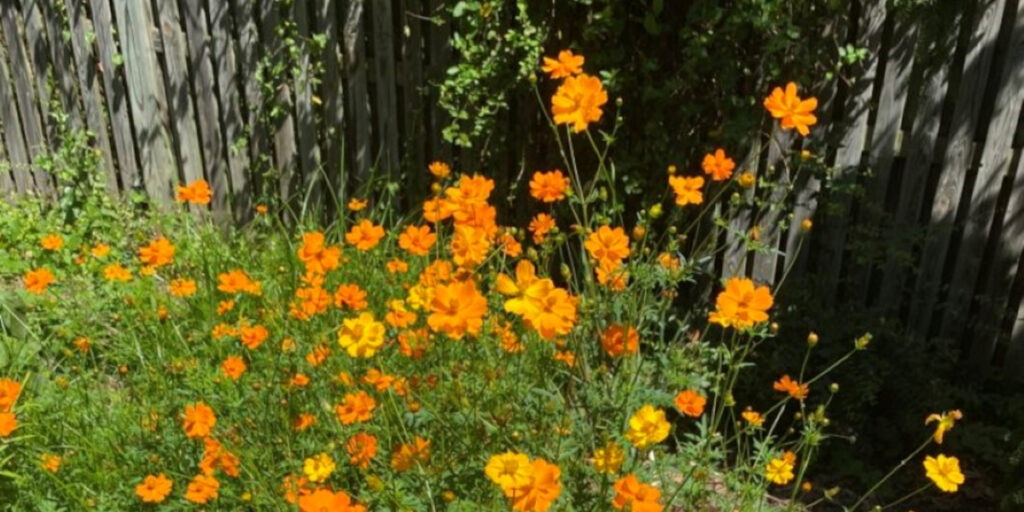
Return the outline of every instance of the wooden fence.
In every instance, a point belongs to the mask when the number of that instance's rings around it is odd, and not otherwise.
[[[170,203],[175,183],[205,177],[216,191],[212,209],[227,218],[243,219],[251,210],[256,190],[276,188],[282,198],[345,194],[344,176],[408,169],[409,190],[425,190],[424,165],[448,152],[439,135],[445,121],[437,106],[436,83],[443,78],[450,56],[448,28],[425,21],[445,8],[442,0],[277,1],[263,0],[0,0],[0,161],[10,161],[9,172],[0,167],[0,190],[53,195],[55,183],[31,162],[60,144],[50,114],[58,105],[73,126],[90,130],[107,166],[107,187],[112,194],[144,190],[154,203]],[[741,248],[726,257],[729,272],[746,273],[763,282],[775,282],[793,260],[801,219],[814,217],[816,226],[793,272],[814,275],[826,304],[857,303],[904,322],[919,334],[957,340],[966,361],[1019,374],[1024,362],[1024,108],[1024,0],[964,0],[949,17],[931,25],[891,10],[883,0],[859,0],[839,25],[840,38],[869,51],[863,75],[821,96],[826,163],[836,169],[834,181],[858,184],[859,196],[842,196],[814,180],[793,183],[798,201],[792,222],[780,212],[738,221],[736,228],[759,227],[762,241],[779,250],[747,257]],[[754,168],[774,180],[790,179],[774,165],[781,156],[776,143]],[[286,81],[269,82],[267,62],[287,62]],[[885,249],[873,259],[863,257],[860,247],[872,243]],[[499,181],[515,179],[509,171]]]

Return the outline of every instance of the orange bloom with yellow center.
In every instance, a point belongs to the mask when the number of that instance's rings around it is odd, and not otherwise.
[[[546,203],[551,203],[564,199],[570,186],[570,180],[562,174],[560,170],[557,169],[549,172],[542,172],[538,171],[534,173],[529,183],[530,193],[533,198]]]
[[[702,396],[693,390],[688,389],[679,392],[674,399],[674,403],[677,409],[682,413],[691,417],[698,417],[703,413],[706,403],[706,398]]]
[[[366,308],[368,304],[366,300],[367,294],[357,284],[348,284],[342,283],[338,287],[333,295],[335,306],[340,308],[345,307],[358,311]]]
[[[336,406],[335,411],[338,418],[344,425],[349,425],[358,422],[365,422],[371,420],[373,416],[373,411],[376,407],[376,403],[374,399],[364,391],[359,391],[356,393],[349,393],[345,395],[342,404]]]
[[[639,341],[639,336],[637,330],[633,327],[614,324],[604,330],[601,336],[601,346],[610,357],[619,357],[634,354],[638,351]]]
[[[534,243],[539,244],[543,243],[548,233],[556,227],[555,220],[549,215],[545,213],[538,213],[530,222],[528,226],[529,231],[531,232]]]
[[[368,200],[362,200],[358,198],[351,198],[347,204],[347,206],[350,211],[357,212],[365,209],[368,204]]]
[[[354,502],[350,496],[343,491],[334,492],[328,489],[318,489],[314,491],[304,494],[298,498],[298,503],[300,512],[366,512],[366,508]]]
[[[546,512],[558,498],[562,489],[560,481],[560,469],[557,465],[550,463],[543,459],[537,458],[531,462],[530,475],[529,481],[523,485],[515,487],[503,488],[504,495],[512,502],[512,510],[520,512]]]
[[[384,231],[381,226],[373,224],[371,221],[365,219],[353,226],[345,236],[346,242],[353,245],[358,249],[364,251],[369,250],[376,246],[380,240],[384,237]]]
[[[169,264],[173,261],[175,249],[166,237],[160,237],[147,245],[139,249],[139,257],[141,262],[147,266],[155,268]]]
[[[188,486],[186,492],[185,496],[188,501],[199,504],[204,504],[217,498],[220,485],[218,480],[211,476],[200,474],[195,476]]]
[[[701,204],[703,200],[702,188],[704,184],[704,177],[698,177],[669,176],[669,184],[675,195],[675,204],[678,206],[684,206],[690,204]]]
[[[783,130],[789,130],[794,128],[803,136],[808,136],[810,126],[817,124],[817,118],[813,113],[818,103],[816,98],[801,99],[797,92],[797,85],[790,81],[784,89],[776,87],[768,97],[764,100],[763,104],[773,117],[781,120],[780,125]]]
[[[186,406],[184,410],[184,418],[183,427],[187,436],[191,438],[202,438],[208,436],[216,423],[216,417],[212,408],[202,402]]]
[[[205,205],[210,203],[212,192],[206,180],[202,179],[198,179],[190,184],[178,187],[176,200],[180,203],[185,202],[196,204]]]
[[[620,262],[630,255],[629,244],[629,240],[623,228],[619,227],[613,228],[605,225],[592,232],[584,243],[584,247],[594,260],[603,261]]]
[[[242,292],[257,296],[261,294],[261,282],[252,280],[243,270],[236,269],[226,273],[222,273],[218,275],[218,290],[227,293],[235,293]]]
[[[57,251],[62,248],[64,243],[63,239],[60,235],[56,234],[48,234],[42,238],[40,243],[43,249],[49,251]]]
[[[575,55],[571,50],[561,50],[556,58],[543,57],[543,62],[542,71],[549,74],[552,79],[558,79],[572,76],[581,73],[584,62],[584,56]]]
[[[455,282],[435,286],[430,305],[431,313],[427,320],[428,325],[433,332],[442,332],[454,339],[458,340],[467,334],[475,335],[479,334],[487,308],[487,301],[480,293],[472,279],[461,282]]]
[[[599,121],[603,113],[602,107],[608,100],[608,96],[599,78],[584,74],[576,76],[567,77],[557,90],[551,101],[554,122],[558,124],[569,124],[576,133],[586,130],[590,123]]]
[[[431,455],[431,442],[419,436],[415,436],[411,442],[401,444],[393,451],[391,459],[391,466],[395,471],[400,472],[407,471],[418,464],[425,464],[429,459]]]
[[[222,372],[230,379],[237,381],[244,372],[246,371],[247,367],[243,359],[237,356],[230,356],[224,360],[221,366]]]
[[[706,154],[703,160],[702,165],[704,172],[710,176],[713,181],[723,181],[730,178],[735,167],[735,163],[733,159],[728,157],[723,149],[719,148],[713,153]]]
[[[348,439],[344,448],[350,457],[350,465],[363,469],[368,468],[372,460],[376,456],[377,450],[377,438],[374,436],[365,432],[359,432]]]
[[[35,294],[43,294],[49,285],[55,283],[55,278],[52,272],[46,268],[39,268],[27,272],[23,277],[23,283],[26,291]]]
[[[135,493],[144,503],[160,503],[169,495],[172,488],[173,482],[162,473],[158,475],[147,475],[142,482],[136,485],[135,489]]]
[[[484,230],[464,225],[457,225],[451,243],[452,260],[459,266],[465,268],[471,268],[481,264],[486,258],[491,248],[491,241]]]
[[[183,278],[179,278],[171,281],[169,287],[169,291],[172,296],[184,298],[195,294],[197,290],[197,286],[194,280]]]
[[[777,381],[773,383],[773,389],[777,391],[788,393],[793,398],[799,400],[803,400],[807,397],[809,390],[808,384],[801,384],[797,381],[791,379],[789,375],[785,374]]]
[[[423,256],[427,255],[435,243],[437,236],[434,234],[429,226],[414,226],[410,225],[399,235],[398,244],[400,248],[414,255]]]
[[[613,507],[618,510],[627,510],[631,512],[661,512],[664,508],[659,502],[661,495],[660,490],[653,486],[640,482],[634,474],[629,474],[615,481],[613,488],[616,493],[612,502]]]
[[[449,164],[439,161],[434,161],[428,165],[428,170],[434,177],[438,179],[442,179],[446,177],[450,174],[451,170]]]
[[[338,266],[342,249],[336,246],[329,246],[325,245],[325,238],[322,232],[311,232],[302,234],[303,244],[298,250],[298,257],[304,264],[307,272],[324,274],[334,269]]]
[[[103,243],[97,243],[91,248],[90,253],[94,258],[101,259],[105,257],[109,254],[111,250],[110,246]]]
[[[709,321],[725,327],[734,327],[740,329],[750,328],[757,324],[768,320],[767,311],[773,306],[773,298],[767,285],[756,287],[750,279],[733,277],[728,280],[724,290],[717,295],[716,302],[716,310],[709,315]]]
[[[118,263],[114,263],[104,267],[103,272],[104,278],[109,281],[126,282],[132,280],[132,275],[130,271]]]
[[[268,338],[269,334],[268,330],[260,324],[255,326],[242,326],[239,330],[240,340],[249,350],[255,350]]]

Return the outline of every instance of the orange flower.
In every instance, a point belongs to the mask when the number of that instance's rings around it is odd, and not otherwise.
[[[169,264],[173,261],[175,250],[174,246],[164,237],[160,237],[149,244],[139,249],[139,257],[141,262],[146,265],[155,268]]]
[[[97,243],[91,248],[90,253],[94,258],[101,259],[107,256],[110,252],[110,246],[103,243]]]
[[[372,419],[376,403],[374,399],[364,391],[359,391],[356,393],[350,393],[346,394],[342,404],[335,407],[335,411],[338,418],[344,425],[349,425],[358,422],[365,422]]]
[[[298,388],[302,388],[308,385],[310,381],[309,377],[302,373],[296,373],[289,381],[289,385]]]
[[[303,244],[298,250],[298,257],[304,264],[307,272],[313,273],[324,274],[334,269],[338,266],[341,253],[341,248],[334,246],[324,246],[325,239],[323,233],[319,232],[311,232],[302,234]]]
[[[195,294],[198,289],[194,280],[183,278],[179,278],[171,281],[169,287],[169,291],[172,296],[184,298]]]
[[[0,437],[9,437],[18,426],[17,417],[13,412],[0,412]]]
[[[735,163],[733,159],[726,156],[725,151],[720,148],[713,153],[706,154],[703,160],[702,165],[705,174],[711,175],[712,181],[722,181],[730,178],[735,167]]]
[[[403,443],[392,453],[391,464],[392,469],[398,472],[403,472],[408,470],[417,464],[425,464],[429,459],[431,455],[431,442],[419,436],[415,436],[412,442],[407,443]]]
[[[445,285],[439,285],[434,288],[434,292],[430,305],[431,314],[426,321],[433,332],[443,332],[453,339],[460,339],[467,333],[474,335],[478,334],[482,325],[483,318],[487,311],[487,301],[480,293],[472,280],[461,282],[455,282]]]
[[[817,118],[813,113],[817,106],[817,99],[813,97],[803,100],[797,94],[797,85],[790,81],[786,86],[785,91],[777,86],[768,97],[764,100],[763,104],[773,117],[781,120],[780,127],[785,130],[796,128],[802,136],[808,136],[810,126],[817,124]]]
[[[676,196],[675,200],[676,206],[684,206],[690,204],[701,204],[703,201],[703,194],[701,190],[704,184],[704,179],[700,177],[669,176],[669,184]]]
[[[58,472],[63,462],[63,460],[61,456],[53,454],[47,454],[45,453],[40,456],[40,463],[43,469],[54,474]]]
[[[254,208],[255,212],[259,215],[265,215],[267,214],[269,210],[266,204],[257,204]]]
[[[792,380],[788,374],[785,374],[777,381],[773,383],[773,389],[777,391],[788,393],[793,398],[799,400],[803,400],[807,397],[809,390],[808,384],[800,384],[799,382]]]
[[[217,311],[217,315],[221,316],[230,311],[233,310],[235,304],[233,300],[225,300],[218,303]]]
[[[562,488],[560,481],[560,467],[539,458],[531,461],[530,477],[527,483],[523,486],[503,488],[504,493],[512,502],[512,510],[522,512],[546,512],[560,495]]]
[[[380,239],[384,237],[384,231],[382,227],[378,225],[374,225],[371,221],[365,219],[353,226],[345,236],[346,242],[350,244],[355,245],[357,249],[364,251],[371,249],[377,245]]]
[[[323,363],[330,354],[330,349],[324,345],[317,345],[311,352],[306,355],[305,359],[311,366],[316,367]]]
[[[549,172],[542,172],[538,171],[534,173],[529,183],[531,196],[536,199],[546,203],[550,203],[562,200],[570,186],[570,180],[562,174],[560,170],[557,169]]]
[[[451,170],[448,164],[440,161],[435,161],[428,165],[428,170],[432,175],[438,179],[442,179],[446,177],[450,174]]]
[[[186,434],[189,438],[202,438],[208,436],[216,422],[216,418],[213,409],[201,401],[194,404],[186,406],[184,410],[184,420],[183,427]]]
[[[464,225],[457,225],[451,243],[452,260],[461,267],[466,268],[471,268],[477,266],[485,260],[489,252],[491,246],[491,242],[484,230]]]
[[[113,281],[126,282],[132,280],[132,275],[130,271],[118,263],[113,263],[103,268],[104,278],[109,281]]]
[[[629,325],[629,327],[617,324],[612,324],[601,334],[601,341],[602,347],[610,357],[620,357],[626,355],[635,354],[638,350],[639,342],[639,338],[637,330]]]
[[[432,223],[436,223],[451,217],[453,213],[451,206],[446,199],[438,197],[424,201],[423,208],[423,213],[425,221]]]
[[[538,244],[542,244],[550,231],[555,228],[555,219],[551,218],[551,216],[545,213],[539,213],[530,222],[529,228],[531,233],[533,233],[533,243]]]
[[[240,473],[239,466],[239,458],[225,449],[220,442],[210,436],[203,439],[204,447],[204,453],[199,465],[200,469],[204,475],[212,476],[217,469],[221,469],[228,475],[234,477],[238,477]]]
[[[399,349],[399,353],[407,357],[414,359],[420,359],[426,352],[430,345],[428,334],[425,329],[412,330],[402,332],[398,334]]]
[[[414,226],[410,225],[399,235],[398,244],[400,248],[414,255],[424,256],[428,254],[436,241],[436,234],[434,234],[429,226]]]
[[[734,327],[740,329],[750,328],[757,324],[768,320],[767,310],[773,306],[773,298],[767,285],[755,288],[754,283],[750,279],[733,277],[728,280],[724,290],[717,295],[716,302],[716,310],[709,315],[709,321],[725,327]]]
[[[173,482],[162,473],[158,475],[149,475],[144,478],[143,482],[136,485],[135,489],[135,493],[144,503],[161,503],[170,493]]]
[[[26,291],[35,294],[43,294],[49,285],[55,283],[55,278],[52,272],[46,268],[39,268],[27,272],[23,277],[23,281]]]
[[[242,270],[236,269],[226,273],[222,273],[218,275],[218,290],[227,293],[235,293],[242,292],[257,296],[261,294],[261,283],[258,281],[254,281]]]
[[[390,273],[394,274],[399,273],[404,273],[408,271],[409,267],[407,263],[400,259],[396,258],[389,261],[386,265],[386,270]]]
[[[507,256],[511,258],[516,258],[520,256],[522,252],[522,245],[518,242],[514,236],[507,232],[500,235],[497,242],[500,248],[504,253]]]
[[[260,324],[255,326],[243,326],[239,329],[240,339],[243,344],[250,350],[255,350],[268,338],[269,334],[268,330]]]
[[[385,316],[385,319],[390,326],[397,328],[404,328],[416,322],[417,317],[416,313],[408,310],[403,300],[399,299],[388,301],[388,311]]]
[[[661,492],[656,487],[640,482],[634,474],[629,474],[616,481],[613,487],[616,493],[612,503],[613,507],[618,510],[623,510],[627,509],[631,512],[660,512],[664,509],[659,503]]]
[[[605,225],[590,234],[584,244],[584,246],[590,255],[595,259],[599,261],[608,261],[619,262],[629,256],[630,252],[628,238],[623,228],[619,227],[613,228]]]
[[[220,485],[216,478],[198,473],[188,485],[185,496],[188,501],[199,504],[204,504],[217,498]]]
[[[222,371],[225,375],[233,380],[237,381],[244,372],[246,371],[247,367],[243,359],[237,356],[230,356],[224,360],[221,366]]]
[[[56,234],[48,234],[42,238],[40,243],[43,249],[49,251],[58,251],[62,248],[64,243],[63,239],[60,235]]]
[[[210,203],[212,192],[207,182],[203,179],[198,179],[190,184],[183,186],[179,186],[177,192],[177,202],[187,202],[193,204],[205,205]]]
[[[345,448],[350,457],[350,465],[363,469],[368,468],[372,460],[376,456],[377,450],[377,440],[375,436],[364,432],[360,432],[350,437],[346,444]]]
[[[354,502],[348,494],[343,491],[332,492],[328,489],[318,489],[314,491],[306,493],[298,498],[298,503],[300,512],[366,512],[365,507]]]
[[[366,300],[367,294],[356,284],[340,284],[334,294],[334,302],[336,307],[347,307],[353,310],[358,311],[366,308],[368,304]]]
[[[309,413],[302,413],[293,421],[292,428],[297,431],[303,431],[307,429],[311,426],[316,423],[316,417]]]
[[[459,181],[458,186],[454,187],[449,187],[445,192],[449,202],[454,206],[454,211],[464,210],[469,206],[482,206],[486,205],[489,197],[494,188],[495,184],[493,180],[477,174],[471,176],[463,175]]]
[[[581,73],[584,62],[584,57],[576,55],[570,50],[563,50],[559,52],[557,59],[547,57],[543,57],[543,62],[542,71],[549,74],[552,79],[558,79],[572,76]]]
[[[586,129],[590,123],[600,120],[603,113],[601,107],[608,101],[608,96],[599,78],[583,74],[576,76],[569,77],[560,85],[552,99],[552,110],[554,122],[558,124],[571,124],[574,132],[578,133]]]
[[[707,399],[693,390],[688,389],[679,392],[674,399],[674,403],[677,409],[682,413],[692,417],[698,417],[703,413]]]
[[[753,410],[748,406],[741,414],[742,418],[746,421],[751,425],[755,427],[759,427],[763,425],[764,421],[763,416],[759,413]]]
[[[347,206],[350,211],[357,212],[365,209],[368,204],[368,201],[355,198],[351,198],[347,205]]]

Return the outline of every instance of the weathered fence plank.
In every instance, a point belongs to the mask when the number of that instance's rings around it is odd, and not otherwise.
[[[403,130],[400,137],[403,143],[402,158],[400,168],[407,172],[402,182],[411,184],[406,190],[406,199],[411,206],[419,205],[429,191],[429,176],[427,172],[426,140],[428,123],[426,114],[429,104],[424,93],[423,20],[415,16],[420,16],[423,8],[423,0],[402,0],[400,4],[401,38],[401,51],[404,83],[403,81],[402,93]],[[511,168],[514,163],[505,159]],[[508,173],[502,173],[504,178],[508,179]]]
[[[234,49],[233,28],[234,21],[227,0],[209,3],[210,35],[211,33],[213,65],[217,78],[217,93],[220,103],[220,123],[230,171],[231,201],[233,214],[236,219],[246,216],[251,209],[251,198],[248,175],[249,169],[249,153],[242,116],[238,70]]]
[[[81,69],[85,62],[84,57],[89,55],[83,34],[77,34],[72,26],[73,40],[79,40],[76,44],[76,55],[80,44],[83,58],[76,58],[82,91],[87,87],[91,90],[83,100],[88,124],[94,132],[101,130],[97,137],[102,140],[101,149],[105,154],[108,167],[113,173],[115,166],[119,171],[122,191],[143,190],[142,177],[133,133],[129,100],[121,52],[114,38],[113,21],[110,0],[91,0],[93,20],[96,25],[112,29],[96,31],[96,39],[99,61],[99,66],[93,65],[90,57],[87,70]],[[107,133],[101,98],[105,95],[106,108],[110,121],[110,129],[116,154],[115,162]],[[84,17],[82,0],[73,0],[79,6],[69,10],[69,16]],[[102,92],[95,76],[96,68],[100,70],[103,80]]]
[[[231,188],[229,183],[227,154],[222,139],[220,127],[220,107],[217,101],[216,87],[211,54],[211,46],[204,3],[200,0],[185,0],[182,5],[188,43],[188,65],[191,72],[192,89],[195,93],[195,101],[200,138],[202,146],[204,171],[213,192],[212,206],[216,216],[230,218],[230,196]]]
[[[234,14],[239,35],[238,44],[239,52],[238,56],[239,72],[244,84],[244,96],[246,107],[246,131],[249,137],[250,159],[249,186],[248,195],[251,203],[263,191],[261,178],[263,172],[271,167],[274,156],[270,137],[262,120],[265,113],[263,109],[264,101],[260,80],[258,81],[260,53],[259,31],[257,25],[257,15],[258,3],[250,0],[236,0]],[[252,214],[251,209],[241,213],[241,217],[235,220],[246,221]],[[334,6],[337,2],[324,2]]]
[[[319,14],[320,25],[327,36],[324,59],[325,63],[324,78],[320,88],[320,96],[323,102],[321,119],[320,138],[323,154],[323,172],[326,178],[328,205],[327,211],[329,218],[333,218],[335,213],[344,207],[342,202],[348,169],[345,157],[344,137],[346,130],[344,110],[345,98],[342,77],[345,64],[342,37],[341,9],[338,2],[323,2]]]
[[[116,18],[123,56],[128,93],[133,116],[135,140],[138,147],[144,185],[150,199],[158,205],[165,206],[172,204],[172,188],[177,182],[177,166],[171,146],[166,96],[153,42],[153,18],[149,2],[125,2],[115,1]]]
[[[295,142],[294,120],[290,107],[292,100],[291,88],[286,84],[276,91],[274,101],[281,106],[282,112],[274,118],[275,125],[273,135],[275,160],[274,166],[279,182],[279,191],[282,204],[290,207],[297,203],[297,197],[300,193],[301,175],[297,175],[297,152]],[[274,0],[260,0],[260,39],[267,55],[274,57],[280,57],[283,51],[281,43],[275,31],[279,19]]]
[[[770,137],[767,158],[760,175],[773,185],[768,195],[768,209],[760,214],[756,222],[756,235],[761,243],[765,246],[765,250],[753,253],[752,280],[761,283],[775,283],[778,267],[780,242],[783,238],[781,226],[787,213],[785,207],[786,199],[791,190],[793,176],[789,167],[788,152],[794,141],[793,132],[785,132],[775,124]]]
[[[51,71],[51,65],[42,14],[38,0],[22,0],[21,5],[21,16],[25,49],[31,65],[27,70],[36,88],[36,95],[35,100],[41,114],[41,125],[52,150],[56,149],[59,144],[57,140],[56,123],[51,123],[51,101],[49,87],[47,81]]]
[[[350,0],[344,26],[345,61],[347,78],[346,84],[349,113],[348,118],[352,120],[354,127],[353,144],[355,171],[359,182],[363,183],[369,177],[372,157],[370,146],[370,114],[369,95],[367,89],[367,74],[365,42],[364,0]]]
[[[23,136],[19,112],[14,101],[1,101],[0,106],[0,123],[5,128],[1,134],[6,145],[11,167],[11,173],[17,192],[24,194],[34,190],[33,178],[29,172],[30,166],[30,156]],[[14,98],[14,93],[11,87],[12,81],[8,61],[9,56],[5,45],[0,43],[0,98]],[[3,30],[2,24],[0,30]]]
[[[176,2],[159,2],[159,27],[164,53],[168,91],[169,111],[175,130],[181,173],[185,182],[190,183],[200,179],[204,179],[203,156],[200,148],[198,128],[189,80],[188,49],[182,29],[181,16]],[[206,209],[190,205],[193,211]]]
[[[304,178],[302,194],[303,213],[308,211],[317,212],[321,211],[322,199],[322,191],[319,184],[326,183],[321,172],[320,151],[316,135],[315,118],[313,107],[312,76],[310,50],[303,51],[294,83],[295,93],[295,119],[298,138],[299,160]],[[292,5],[292,13],[299,39],[307,42],[312,35],[311,18],[307,3],[295,1]]]
[[[986,243],[990,235],[999,236],[998,232],[990,232],[997,205],[997,201],[1012,160],[1012,135],[1016,130],[1024,98],[1024,67],[1013,65],[1024,61],[1024,16],[1014,11],[1013,16],[1017,23],[1009,28],[1012,34],[1008,49],[1004,54],[1003,72],[1001,77],[992,77],[998,90],[982,151],[980,163],[966,214],[947,299],[947,303],[970,304],[974,298],[974,292],[982,266]],[[958,340],[965,335],[968,322],[968,307],[949,307],[943,314],[939,335]],[[972,331],[972,337],[976,341],[971,348],[971,360],[978,365],[990,361],[995,338],[991,334],[990,327],[983,324],[974,324],[979,329],[990,332]],[[984,334],[984,342],[978,339]]]
[[[375,112],[378,144],[376,159],[379,173],[390,176],[396,171],[398,159],[397,97],[396,99],[394,36],[392,18],[392,0],[373,0],[371,4],[374,68],[376,95],[376,108]]]
[[[1018,191],[1024,190],[1024,158],[1019,158],[1018,164],[1013,185],[1018,193],[1011,196],[1011,202],[1007,210],[1004,226],[1004,239],[1011,240],[1003,256],[997,260],[996,270],[1001,272],[993,272],[993,279],[998,279],[1001,275],[1006,277],[1008,271],[1015,274],[1018,279],[1024,270],[1024,266],[1014,259],[1011,252],[1024,250],[1024,199]],[[1017,304],[1008,304],[1006,309],[1010,318],[1012,327],[1009,336],[1007,353],[1004,361],[1005,375],[1019,377],[1024,366],[1024,298]],[[1008,279],[1002,284],[1008,288],[1013,279]],[[999,290],[1008,295],[1009,289]]]
[[[959,90],[955,92],[956,100],[952,123],[952,132],[942,160],[942,166],[935,197],[932,201],[928,235],[922,252],[921,270],[917,280],[911,305],[910,324],[917,332],[929,333],[941,290],[941,280],[958,213],[958,208],[974,149],[973,137],[978,123],[985,87],[988,80],[995,40],[999,31],[1001,18],[1005,0],[995,0],[981,5],[982,11],[976,14],[972,24],[971,46],[966,58]]]
[[[20,36],[21,30],[19,16],[14,2],[3,2],[0,6],[5,43],[7,44],[14,95],[5,97],[15,101],[19,112],[24,139],[34,176],[34,189],[43,196],[50,196],[54,193],[51,176],[36,167],[33,162],[47,153],[48,144],[43,128],[43,123],[37,103],[31,77],[31,65]]]
[[[53,78],[57,86],[62,109],[69,117],[69,126],[73,129],[80,129],[83,125],[82,114],[79,102],[79,92],[75,86],[74,64],[68,50],[64,37],[67,27],[61,14],[51,2],[39,0],[31,0],[42,9],[51,61],[54,69]],[[115,186],[117,182],[115,173],[109,173],[113,179]]]

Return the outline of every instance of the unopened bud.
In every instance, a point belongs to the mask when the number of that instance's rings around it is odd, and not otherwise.
[[[810,347],[812,347],[816,346],[819,341],[819,338],[817,334],[813,332],[810,332],[807,338],[807,342]]]

